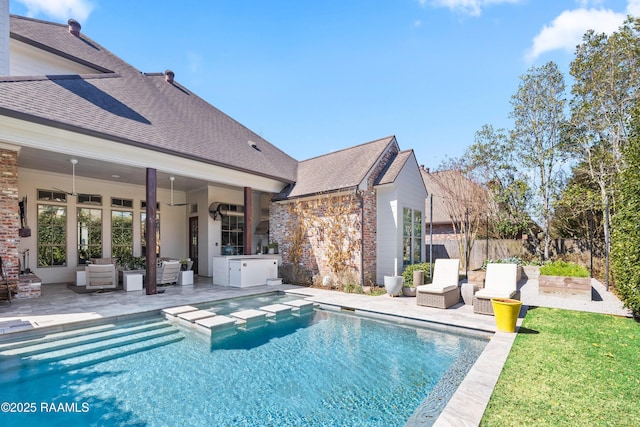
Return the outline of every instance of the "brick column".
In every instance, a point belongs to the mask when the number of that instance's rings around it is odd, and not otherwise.
[[[20,240],[19,236],[20,220],[19,215],[18,174],[18,166],[17,164],[18,152],[0,146],[0,256],[2,259],[3,265],[8,277],[11,282],[16,282],[19,274],[19,252],[18,248]]]

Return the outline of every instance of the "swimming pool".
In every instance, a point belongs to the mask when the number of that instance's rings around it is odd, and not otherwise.
[[[223,339],[210,341],[199,334],[177,326],[159,317],[120,325],[89,328],[81,332],[50,336],[51,342],[38,341],[0,346],[0,389],[3,400],[12,403],[16,412],[0,412],[1,425],[145,425],[150,426],[181,425],[188,426],[318,425],[379,426],[404,425],[418,407],[435,419],[486,345],[487,339],[474,334],[453,334],[417,327],[405,326],[343,313],[315,310]],[[25,414],[24,408],[36,410]]]

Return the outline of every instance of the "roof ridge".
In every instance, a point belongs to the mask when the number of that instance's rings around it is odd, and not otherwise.
[[[303,160],[298,163],[304,163],[309,161],[318,159],[320,158],[329,156],[346,151],[352,150],[367,145],[376,143],[387,139],[390,140],[396,137],[394,134],[389,136],[385,137],[374,140],[338,150],[321,155],[304,160]]]
[[[55,75],[51,75],[13,76],[0,76],[0,82],[17,82],[57,80],[69,80],[80,79],[85,80],[109,78],[116,78],[122,76],[118,73],[110,72],[112,73],[86,74],[77,74]]]
[[[10,18],[20,19],[22,20],[35,22],[45,24],[59,26],[64,28],[68,26],[68,24],[64,24],[58,23],[52,21],[48,21],[24,16],[14,14],[10,14]]]

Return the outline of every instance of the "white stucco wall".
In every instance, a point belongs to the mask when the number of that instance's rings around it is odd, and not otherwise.
[[[425,223],[425,214],[424,209],[426,196],[427,196],[415,157],[410,157],[393,184],[389,184],[377,187],[377,257],[376,280],[379,284],[383,283],[383,276],[401,274],[403,270],[403,234],[402,225],[404,207],[422,211],[422,226],[424,231]],[[425,261],[424,241],[422,247],[421,261]]]

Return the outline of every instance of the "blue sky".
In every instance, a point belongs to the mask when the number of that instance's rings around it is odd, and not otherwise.
[[[414,148],[419,163],[435,169],[445,157],[460,157],[483,124],[511,128],[509,97],[516,92],[520,77],[530,68],[554,60],[569,80],[568,71],[575,47],[588,27],[607,34],[617,30],[627,14],[640,15],[640,0],[389,0],[377,2],[362,0],[187,0],[175,1],[153,0],[10,0],[10,13],[63,23],[72,17],[80,22],[84,33],[143,72],[175,71],[176,80],[299,161],[395,134],[402,149]]]

